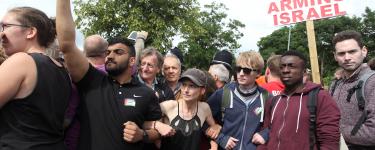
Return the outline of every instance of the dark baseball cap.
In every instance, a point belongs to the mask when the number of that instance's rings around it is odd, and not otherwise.
[[[181,81],[188,79],[192,81],[192,82],[198,86],[206,86],[207,84],[207,79],[206,74],[202,71],[198,69],[194,68],[191,68],[189,69],[184,72],[183,73],[180,79],[178,80]]]

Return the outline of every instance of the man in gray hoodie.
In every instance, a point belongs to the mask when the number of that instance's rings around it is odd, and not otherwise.
[[[336,88],[329,91],[332,91],[333,98],[336,100],[341,112],[340,129],[343,136],[350,150],[366,150],[375,149],[375,92],[371,90],[375,87],[375,75],[370,76],[367,81],[363,83],[364,88],[359,87],[359,79],[364,75],[371,73],[371,70],[367,64],[363,62],[368,52],[362,41],[361,34],[355,31],[343,31],[335,35],[332,42],[335,47],[334,56],[340,67],[343,68],[343,75],[341,80],[337,84]],[[362,103],[357,89],[363,89],[364,106]]]

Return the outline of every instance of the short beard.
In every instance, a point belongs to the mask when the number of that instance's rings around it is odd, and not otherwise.
[[[115,68],[111,69],[107,68],[106,64],[105,66],[105,69],[110,76],[118,76],[122,74],[122,73],[128,69],[129,61],[129,60],[125,61],[124,63],[120,64]]]

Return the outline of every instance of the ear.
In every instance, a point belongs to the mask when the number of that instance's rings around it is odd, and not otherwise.
[[[129,57],[129,64],[130,66],[134,66],[135,64],[135,57]]]
[[[29,39],[35,38],[37,34],[37,29],[34,27],[30,27],[32,28],[27,29],[27,34],[26,38]]]
[[[202,95],[204,95],[206,90],[206,88],[204,87],[202,87],[200,93]]]
[[[364,58],[367,56],[368,51],[366,46],[363,46],[361,50]]]
[[[270,74],[270,70],[267,66],[265,73],[266,77],[267,76]]]
[[[218,77],[219,76],[215,75],[213,77],[215,81],[218,81]]]

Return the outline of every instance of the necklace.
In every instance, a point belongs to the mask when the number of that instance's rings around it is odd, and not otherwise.
[[[185,103],[186,106],[186,102],[183,102],[182,101],[181,109],[182,117],[184,120],[188,120],[192,119],[194,115],[197,110],[197,108],[192,110],[190,114],[189,111],[189,109],[186,111],[187,115],[186,116],[183,110],[184,110],[184,103]],[[189,116],[189,118],[186,117]],[[198,101],[197,104],[198,106]],[[186,107],[188,108],[190,107]]]

